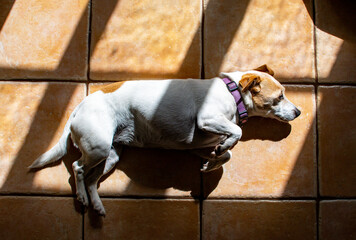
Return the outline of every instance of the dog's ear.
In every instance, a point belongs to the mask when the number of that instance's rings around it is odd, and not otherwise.
[[[265,64],[255,69],[254,70],[262,72],[265,72],[272,76],[274,75],[274,71],[269,67]]]
[[[261,78],[255,74],[247,73],[248,74],[244,74],[239,82],[240,85],[242,89],[242,93],[250,89],[251,93],[256,93],[260,92],[261,88],[259,83],[261,82]]]

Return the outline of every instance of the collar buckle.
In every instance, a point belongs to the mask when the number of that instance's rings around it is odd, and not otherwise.
[[[232,81],[228,83],[226,83],[226,84],[230,92],[232,92],[238,90],[238,84],[237,86],[236,82]]]

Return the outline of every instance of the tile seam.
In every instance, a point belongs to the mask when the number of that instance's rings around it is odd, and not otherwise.
[[[91,39],[92,15],[92,0],[90,0],[88,3],[88,25],[87,32],[88,30],[87,39],[87,71],[86,78],[87,78],[85,82],[86,84],[86,96],[90,95],[89,94],[89,88],[90,72],[90,68],[91,50]]]
[[[89,0],[88,3],[88,19],[87,32],[88,30],[87,39],[87,69],[85,85],[86,86],[85,91],[86,89],[85,96],[87,96],[89,95],[89,90],[90,72],[90,68],[91,48],[91,36],[92,16],[92,0]],[[82,240],[86,239],[85,238],[85,208],[82,204],[81,207],[82,222],[81,220],[82,225],[81,227],[82,237],[81,235]]]
[[[214,200],[229,201],[274,201],[320,201],[355,201],[356,197],[336,197],[302,198],[209,198],[203,199],[191,198],[169,197],[152,197],[132,196],[134,197],[128,196],[117,196],[119,197],[111,196],[99,196],[103,199],[119,199],[124,200],[122,199],[133,200],[169,200],[196,201],[198,202],[199,200],[206,201]],[[42,197],[47,198],[76,198],[76,195],[61,195],[39,194],[6,194],[0,193],[0,197],[19,197],[40,198]]]
[[[37,83],[42,83],[40,82],[49,83],[85,83],[89,84],[104,83],[113,83],[123,81],[127,81],[125,80],[109,80],[105,81],[85,80],[73,80],[53,79],[0,79],[0,83],[4,82],[15,83],[23,82],[26,83],[32,83],[30,82]],[[282,85],[297,85],[304,86],[302,85],[309,86],[316,86],[314,87],[323,86],[331,86],[329,87],[336,86],[355,87],[356,83],[321,83],[301,82],[281,82]],[[135,81],[133,80],[127,80],[130,81]],[[186,79],[182,79],[180,80],[184,80]]]
[[[205,5],[205,0],[201,0],[201,16],[200,31],[201,51],[201,71],[200,76],[203,80],[205,77],[205,71],[204,52],[204,37],[205,27],[204,23],[205,19],[205,10],[204,3]],[[204,187],[204,177],[202,172],[200,172],[200,185],[199,206],[199,239],[202,240],[203,238],[203,217]],[[201,160],[201,165],[203,164],[203,160]]]
[[[320,178],[319,169],[319,133],[318,128],[319,130],[319,126],[318,113],[319,115],[318,106],[318,97],[319,81],[318,68],[317,47],[316,24],[316,0],[312,1],[313,22],[313,26],[314,58],[315,83],[316,83],[314,90],[315,96],[315,143],[316,141],[315,148],[315,152],[316,160],[315,158],[316,164],[316,200],[315,213],[316,217],[315,221],[316,221],[315,225],[316,229],[315,228],[316,234],[316,240],[320,239],[319,227],[320,209],[319,210],[320,202],[320,183],[319,176]]]

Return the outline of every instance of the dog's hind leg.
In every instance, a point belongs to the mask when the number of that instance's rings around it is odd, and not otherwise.
[[[106,174],[116,165],[119,160],[119,157],[122,151],[122,146],[120,146],[116,148],[111,148],[109,156],[106,160],[100,163],[100,164],[93,168],[91,170],[85,178],[85,180],[89,196],[94,210],[97,211],[99,215],[105,216],[105,210],[99,196],[97,189],[98,182],[101,177]]]
[[[80,138],[72,136],[75,141],[79,147],[82,153],[82,157],[78,160],[73,163],[72,165],[76,182],[76,191],[78,200],[85,206],[88,206],[89,203],[85,185],[85,177],[91,169],[95,167],[108,158],[110,154],[112,142],[112,135],[108,134],[97,134],[93,130],[92,132],[88,131],[89,134],[82,134]]]
[[[80,159],[74,162],[73,162],[72,166],[75,178],[76,188],[76,193],[78,201],[80,201],[84,206],[88,206],[89,200],[88,202],[88,197],[86,193],[84,179],[84,163],[83,165],[84,160],[84,156],[83,155]]]

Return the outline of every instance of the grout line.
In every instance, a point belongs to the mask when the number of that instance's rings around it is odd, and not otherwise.
[[[202,7],[201,8],[202,13],[201,16],[200,33],[201,31],[200,37],[201,35],[201,72],[200,76],[203,80],[205,78],[205,74],[204,59],[204,27],[205,13],[204,4],[204,0],[201,0]]]
[[[88,81],[86,80],[72,80],[54,79],[0,79],[0,83],[3,82],[21,83],[88,83]]]
[[[90,67],[91,49],[91,37],[92,15],[92,1],[90,0],[88,4],[89,19],[88,20],[88,38],[87,47],[88,45],[87,54],[87,72],[86,89],[86,95],[87,97],[89,93],[89,89],[90,71]]]
[[[316,86],[314,87],[323,86],[344,86],[355,87],[356,85],[356,83],[320,83],[302,82],[281,82],[282,85],[297,85],[304,86],[302,85],[309,86]]]
[[[316,207],[316,220],[315,218],[316,224],[316,240],[319,240],[320,236],[319,235],[319,222],[320,212],[319,208],[320,202],[320,191],[319,170],[319,133],[318,128],[319,130],[318,119],[318,96],[319,80],[318,69],[317,48],[316,26],[316,1],[314,0],[312,1],[313,23],[313,28],[314,58],[314,62],[315,80],[316,86],[314,87],[315,97],[315,143],[316,141],[315,148],[315,152],[316,160],[315,158],[316,164],[316,194],[317,196],[315,209]]]
[[[201,71],[200,76],[203,80],[205,77],[205,71],[204,52],[204,30],[205,10],[205,0],[201,0],[201,20],[200,27],[201,35],[200,33],[201,41]],[[203,228],[202,230],[203,224],[203,214],[204,194],[204,183],[203,181],[204,177],[202,172],[200,170],[200,188],[199,207],[199,239],[202,240],[203,238]],[[203,160],[201,160],[201,167],[203,163]]]
[[[82,223],[82,240],[86,239],[85,238],[85,207],[83,206],[81,206]]]
[[[0,83],[4,82],[17,83],[84,83],[90,85],[88,84],[99,83],[113,83],[117,82],[126,81],[126,80],[104,80],[106,81],[100,80],[73,80],[53,79],[0,79]],[[352,87],[356,87],[356,83],[339,83],[335,82],[335,83],[305,82],[279,82],[283,85],[286,85],[313,86],[317,87],[322,86],[339,86]],[[127,80],[129,81],[134,81],[132,80]]]
[[[91,36],[92,16],[92,0],[89,0],[88,5],[88,25],[87,29],[88,33],[87,38],[88,36],[87,45],[88,49],[87,50],[87,78],[85,82],[86,87],[86,91],[85,95],[88,96],[89,94],[90,68],[91,48]],[[82,240],[86,239],[85,238],[85,208],[82,204],[81,206],[81,210],[82,209],[81,213],[82,217]]]
[[[48,194],[30,193],[0,193],[0,197],[6,196],[13,197],[34,197],[32,198],[41,197],[50,197],[67,198],[73,198],[77,197],[73,194],[66,194],[60,195]]]
[[[271,198],[266,197],[258,198],[252,198],[254,197],[247,198],[237,197],[233,198],[229,197],[211,197],[206,199],[200,198],[183,197],[171,196],[100,196],[100,198],[105,199],[135,199],[139,200],[141,199],[146,200],[144,199],[151,200],[188,200],[203,201],[210,200],[233,201],[235,200],[240,201],[303,201],[310,200],[319,201],[336,200],[352,200],[352,201],[356,200],[356,196],[354,197],[349,197],[337,196],[333,197],[329,196],[325,197],[319,196],[321,197],[294,197],[296,198],[291,197],[285,198],[281,197]],[[29,194],[23,193],[0,193],[0,197],[8,196],[9,197],[31,197],[35,198],[40,197],[46,197],[67,198],[76,198],[75,194],[69,194],[57,195],[49,194],[27,193]]]
[[[204,202],[201,198],[200,200],[199,209],[199,216],[200,214],[199,222],[200,238],[200,240],[204,239],[203,238],[203,206]]]

